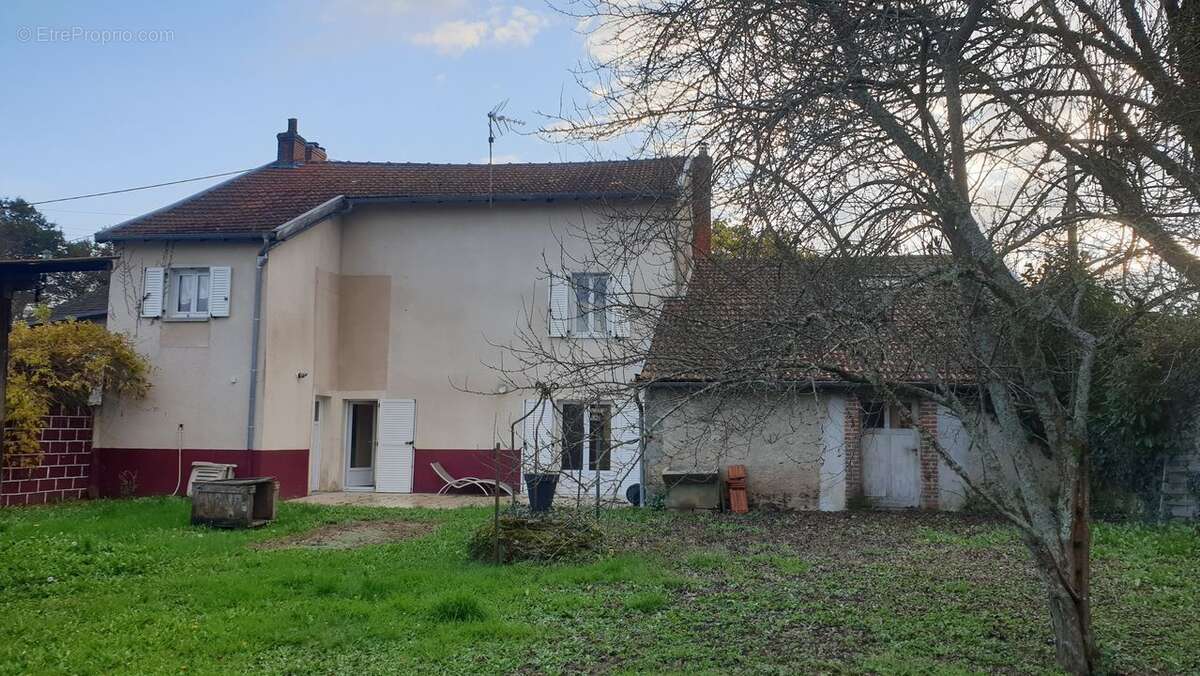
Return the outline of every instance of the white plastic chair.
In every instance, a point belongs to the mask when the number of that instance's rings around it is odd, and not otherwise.
[[[489,486],[504,491],[509,495],[513,495],[513,489],[505,483],[492,479],[485,479],[470,477],[456,478],[449,474],[438,462],[434,461],[430,464],[434,472],[446,483],[437,493],[442,494],[451,489],[462,488],[469,486],[477,486],[486,493]]]
[[[193,485],[197,482],[215,481],[234,478],[234,471],[238,465],[200,461],[196,461],[192,463],[186,494],[190,498],[193,494]]]

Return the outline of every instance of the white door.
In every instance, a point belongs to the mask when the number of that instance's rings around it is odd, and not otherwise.
[[[411,493],[413,476],[415,427],[415,401],[411,399],[393,399],[378,401],[378,447],[375,471],[375,488],[377,492]]]
[[[601,501],[626,502],[628,487],[641,482],[637,405],[631,402],[619,407],[608,403],[590,404],[567,402],[561,405],[560,422],[562,437],[561,475],[556,493],[578,498],[585,502],[595,500],[598,483]]]
[[[323,402],[319,399],[315,399],[313,408],[308,471],[309,475],[308,489],[310,494],[319,490],[319,480],[321,449],[321,429],[323,410]]]
[[[345,489],[367,489],[375,486],[376,424],[377,404],[373,402],[349,402],[347,407],[346,457],[347,459]]]
[[[898,407],[885,405],[881,402],[864,402],[862,432],[863,477],[864,493],[874,506],[888,508],[905,508],[918,506],[920,491],[919,437],[916,430],[910,425],[916,420],[915,409],[910,406],[908,420],[904,419]]]

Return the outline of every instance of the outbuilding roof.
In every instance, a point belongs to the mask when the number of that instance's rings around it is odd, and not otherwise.
[[[505,202],[524,201],[652,199],[677,196],[684,158],[669,158],[641,160],[506,164],[438,164],[317,161],[299,164],[272,163],[248,172],[171,205],[124,222],[96,234],[97,241],[176,238],[256,239],[266,232],[340,196],[350,199],[421,203]]]
[[[854,382],[880,375],[887,381],[908,383],[963,382],[969,379],[961,350],[947,348],[964,344],[955,293],[938,275],[946,259],[918,256],[807,259],[788,256],[746,260],[707,259],[697,263],[684,297],[665,302],[640,379],[644,383],[692,383],[757,384],[795,381]]]

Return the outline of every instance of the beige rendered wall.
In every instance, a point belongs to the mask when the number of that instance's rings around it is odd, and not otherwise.
[[[329,356],[336,354],[338,289],[336,285],[340,261],[340,219],[333,218],[308,229],[269,250],[265,273],[261,338],[264,348],[261,367],[262,387],[262,411],[257,448],[268,450],[309,449],[314,392],[331,387],[336,373]]]
[[[390,318],[386,384],[386,396],[416,399],[416,447],[427,449],[489,449],[496,441],[508,446],[509,425],[521,415],[522,403],[529,393],[496,394],[502,378],[491,366],[512,362],[504,348],[523,334],[536,335],[543,341],[576,340],[547,337],[546,320],[549,284],[544,272],[549,267],[580,268],[591,255],[586,229],[608,227],[607,215],[576,204],[544,204],[530,205],[357,208],[343,224],[342,275],[390,275],[390,298],[374,294],[355,294],[355,302],[374,303],[374,309],[362,315]],[[643,254],[634,285],[664,286],[673,283],[674,269],[669,252]],[[342,325],[343,337],[356,327]],[[351,300],[343,293],[343,306]]]
[[[207,449],[245,449],[245,443],[255,260],[259,244],[252,242],[131,242],[118,245],[119,258],[111,277],[108,328],[131,336],[138,351],[153,364],[149,396],[140,402],[106,397],[96,419],[96,446],[114,448],[175,448],[179,440],[178,425],[183,424],[183,447]],[[199,321],[174,321],[164,318],[140,318],[140,306],[143,290],[143,268],[149,266],[178,267],[231,266],[230,316]]]

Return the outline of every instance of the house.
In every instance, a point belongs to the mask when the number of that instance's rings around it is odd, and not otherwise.
[[[920,387],[969,381],[969,372],[948,347],[955,338],[947,309],[957,305],[942,289],[908,288],[904,283],[937,262],[931,258],[803,259],[781,256],[752,260],[699,260],[683,298],[666,303],[639,381],[645,393],[645,483],[650,494],[663,492],[663,470],[711,471],[742,463],[748,469],[748,495],[752,507],[805,510],[841,510],[860,502],[886,508],[956,509],[967,499],[963,481],[946,465],[930,440],[935,439],[970,475],[983,471],[960,420],[944,408],[920,396],[893,407],[868,382],[872,373],[884,373],[887,381]]]
[[[53,307],[47,321],[56,322],[71,320],[94,323],[105,325],[108,313],[109,289],[107,284],[100,284],[96,288],[77,297],[66,300]]]
[[[519,379],[507,368],[505,345],[524,340],[591,345],[643,339],[640,330],[607,311],[606,294],[653,297],[675,293],[684,282],[694,249],[705,250],[709,237],[708,204],[691,199],[693,185],[710,180],[707,157],[572,163],[476,165],[350,162],[329,160],[326,149],[302,137],[294,118],[277,138],[272,162],[163,208],[101,231],[96,240],[112,243],[119,258],[110,281],[108,328],[129,334],[154,365],[153,386],[145,401],[105,400],[96,415],[95,445],[102,493],[117,494],[122,483],[143,494],[176,492],[193,461],[236,463],[238,475],[275,475],[285,498],[320,491],[435,492],[444,485],[430,467],[436,460],[453,475],[496,476],[517,486],[524,437],[554,430],[608,429],[610,438],[573,459],[576,477],[617,495],[641,478],[633,457],[606,452],[621,435],[636,434],[636,413],[612,402],[572,401],[566,392],[550,411],[530,392],[538,374]],[[664,214],[678,221],[678,242],[624,259],[602,258],[588,248],[589,232],[620,228],[635,212]],[[491,460],[499,445],[501,467]]]

